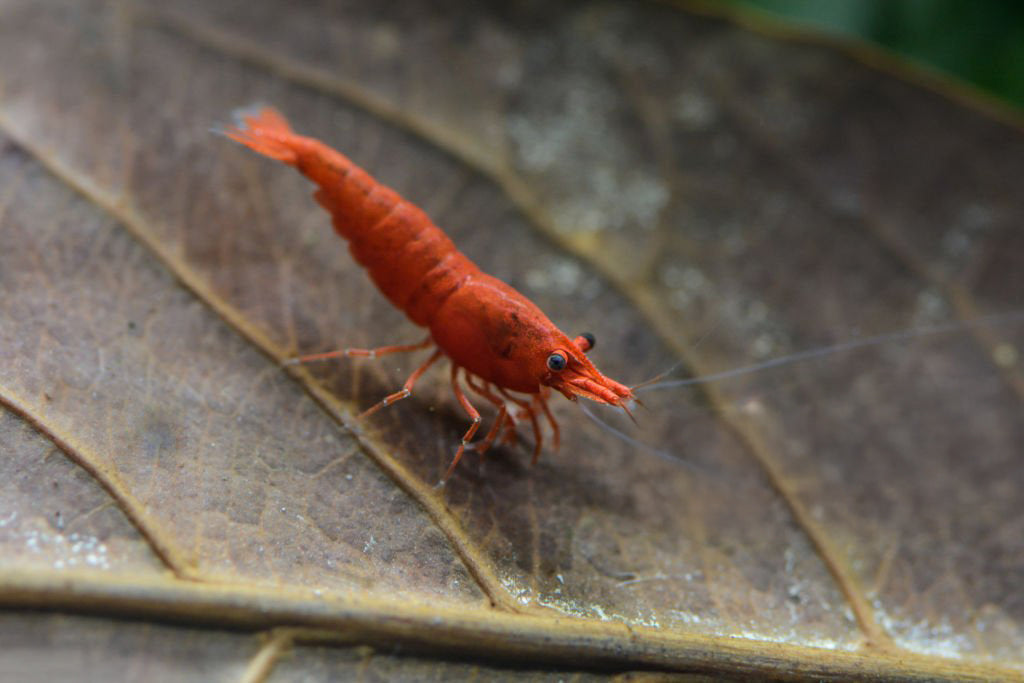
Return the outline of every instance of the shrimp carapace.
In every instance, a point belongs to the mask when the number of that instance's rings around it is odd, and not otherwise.
[[[629,388],[603,375],[585,354],[595,346],[595,338],[587,332],[572,339],[559,330],[535,304],[509,285],[479,270],[422,211],[351,162],[347,157],[315,139],[295,134],[283,116],[274,109],[263,107],[239,111],[236,126],[224,131],[227,136],[264,155],[293,166],[319,187],[313,196],[331,215],[335,230],[348,241],[350,251],[389,300],[418,325],[429,328],[430,338],[419,344],[390,346],[377,349],[351,349],[297,358],[298,362],[341,356],[369,356],[436,347],[435,353],[409,377],[402,389],[365,411],[364,416],[410,395],[417,379],[443,354],[452,362],[452,387],[459,402],[473,421],[442,481],[447,480],[479,427],[480,417],[460,387],[460,372],[471,391],[498,407],[498,419],[475,449],[483,453],[499,434],[511,441],[516,419],[529,419],[535,435],[534,462],[543,446],[538,417],[543,414],[551,426],[557,443],[558,427],[546,403],[552,388],[572,401],[579,397],[624,408],[628,414],[633,395]],[[508,392],[528,395],[526,399]]]

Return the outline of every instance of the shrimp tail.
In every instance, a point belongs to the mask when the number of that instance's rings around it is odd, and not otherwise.
[[[252,105],[236,110],[233,114],[235,125],[219,132],[236,141],[247,146],[265,156],[293,166],[298,163],[298,153],[293,141],[297,137],[282,114],[272,107],[260,105]]]

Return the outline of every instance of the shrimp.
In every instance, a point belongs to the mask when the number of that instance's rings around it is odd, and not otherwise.
[[[483,454],[501,432],[505,441],[513,440],[516,418],[530,420],[535,440],[532,462],[536,464],[543,442],[538,417],[542,414],[550,426],[557,449],[559,427],[547,404],[553,389],[573,402],[579,397],[622,408],[631,418],[632,389],[603,375],[586,355],[595,346],[595,338],[588,332],[572,338],[561,332],[533,302],[508,284],[481,271],[422,210],[376,180],[342,154],[315,139],[296,134],[279,111],[266,107],[238,113],[236,126],[224,131],[227,136],[259,153],[293,167],[316,184],[315,200],[330,213],[335,231],[348,242],[351,255],[368,273],[381,292],[415,324],[428,329],[429,334],[421,343],[365,349],[347,349],[292,359],[301,362],[338,357],[369,357],[434,348],[432,355],[408,377],[403,387],[361,413],[360,420],[410,395],[417,381],[442,355],[451,361],[451,385],[456,398],[471,421],[441,482],[448,481],[480,426],[481,416],[461,388],[460,373],[471,391],[494,405],[499,413],[489,432],[473,448]],[[517,407],[516,417],[508,411],[508,402]],[[508,392],[530,396],[526,400]]]

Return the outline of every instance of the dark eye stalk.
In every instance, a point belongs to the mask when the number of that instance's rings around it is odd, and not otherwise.
[[[596,344],[596,339],[592,333],[584,332],[577,337],[574,341],[575,345],[582,351],[586,353],[593,349]]]
[[[559,372],[565,369],[567,365],[567,358],[562,352],[552,352],[547,359],[547,365],[548,369],[554,372]]]

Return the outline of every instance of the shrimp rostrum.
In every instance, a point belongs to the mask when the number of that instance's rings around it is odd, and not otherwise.
[[[542,415],[550,423],[557,448],[558,426],[546,404],[554,389],[572,401],[580,397],[629,410],[633,390],[603,375],[585,354],[594,347],[593,335],[584,334],[572,339],[558,329],[533,302],[509,285],[485,273],[466,257],[423,211],[377,181],[342,154],[315,139],[294,133],[282,115],[269,107],[240,113],[236,126],[226,131],[227,136],[266,156],[293,166],[319,187],[313,196],[331,215],[335,231],[348,241],[350,253],[367,271],[382,293],[417,325],[428,328],[429,336],[421,343],[366,349],[347,349],[293,359],[298,362],[343,356],[366,357],[433,348],[433,354],[409,376],[402,389],[388,396],[361,414],[361,418],[410,395],[418,378],[442,356],[451,360],[451,382],[455,397],[472,420],[442,481],[451,475],[480,426],[481,417],[463,391],[462,382],[498,409],[498,417],[475,449],[483,453],[499,435],[509,442],[514,438],[516,419],[529,419],[535,436],[534,463],[543,447],[538,417]]]

